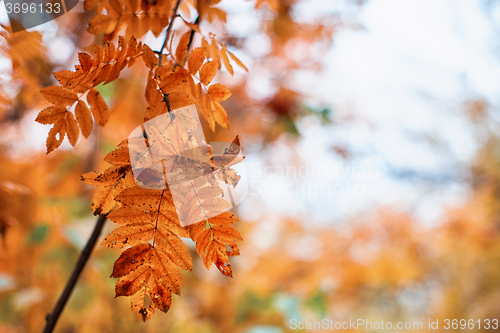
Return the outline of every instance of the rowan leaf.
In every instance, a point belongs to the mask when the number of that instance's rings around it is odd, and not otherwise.
[[[227,99],[231,96],[231,92],[228,88],[221,84],[214,84],[208,87],[208,92],[212,101],[223,101]]]
[[[98,91],[94,89],[90,89],[90,90],[87,96],[87,101],[90,106],[91,111],[94,118],[99,125],[104,126],[107,122],[109,118],[109,110],[103,97]]]
[[[79,52],[78,55],[80,65],[83,71],[87,71],[91,68],[93,67],[93,61],[91,55],[88,54],[83,52]]]
[[[53,127],[49,132],[48,137],[46,142],[47,150],[47,154],[48,154],[57,148],[61,145],[66,133],[65,125],[65,121],[66,120],[62,119],[55,123]]]
[[[198,47],[200,48],[196,48],[191,51],[188,57],[188,67],[189,71],[192,75],[196,75],[196,74],[200,69],[204,62],[206,58],[206,52],[207,52],[205,47]]]
[[[89,27],[87,30],[90,34],[97,35],[103,33],[109,33],[113,31],[115,29],[117,22],[114,17],[106,15],[100,14],[98,14],[92,18],[89,23]]]
[[[160,85],[159,85],[161,90],[165,95],[173,91],[185,91],[190,87],[189,81],[192,81],[192,77],[187,70],[181,67],[178,67],[171,73],[165,76],[162,72],[159,76]]]
[[[179,64],[184,65],[186,58],[188,49],[188,45],[190,38],[191,32],[189,31],[182,35],[180,39],[175,53],[176,59]]]
[[[239,251],[235,243],[237,241],[243,241],[241,235],[231,224],[235,223],[237,219],[227,211],[217,216],[210,218],[206,221],[199,222],[193,225],[189,226],[190,233],[192,240],[196,242],[196,250],[199,256],[202,257],[205,266],[208,270],[213,262],[222,274],[232,278],[232,272],[228,257],[238,255]],[[208,224],[208,228],[204,227]]]
[[[173,91],[168,95],[168,99],[170,107],[173,110],[190,105],[191,105],[197,102],[196,101],[193,96],[192,96],[186,92],[182,91]]]
[[[105,238],[101,244],[102,245],[113,248],[120,248],[137,245],[148,241],[152,239],[154,235],[155,231],[155,225],[148,223],[134,223],[116,229]]]
[[[204,64],[200,70],[200,80],[204,85],[208,85],[213,79],[217,73],[218,67],[217,63],[214,61],[208,61],[208,62]]]
[[[81,180],[91,185],[96,186],[105,186],[115,184],[121,178],[122,178],[125,173],[131,168],[130,165],[116,165],[110,167],[103,172],[96,172],[92,171],[84,174],[81,176]]]
[[[65,119],[65,126],[69,142],[74,147],[78,141],[80,130],[76,121],[72,113],[67,111]]]
[[[229,123],[226,111],[225,110],[220,103],[216,102],[217,101],[212,101],[211,104],[211,108],[214,120],[223,127],[227,129],[229,129]]]
[[[54,76],[57,80],[62,86],[66,86],[67,81],[73,76],[73,71],[69,70],[63,70],[53,73]]]
[[[41,124],[54,124],[58,122],[60,120],[65,118],[66,113],[66,109],[62,107],[51,106],[44,109],[38,114],[36,119],[34,120]]]
[[[90,111],[87,106],[85,102],[79,100],[75,108],[75,113],[76,119],[78,123],[83,136],[87,139],[91,133],[93,125],[92,118]]]
[[[71,106],[74,102],[78,100],[78,95],[70,90],[66,89],[61,86],[50,86],[45,88],[40,91],[46,100],[58,106]]]
[[[247,67],[243,64],[243,62],[232,53],[229,51],[226,52],[230,55],[229,56],[236,64],[247,72],[249,72],[248,71]]]
[[[155,54],[151,49],[149,46],[145,45],[144,44],[142,49],[143,51],[142,57],[146,66],[151,69],[156,68],[154,67],[158,66],[158,59]]]
[[[222,45],[222,49],[219,53],[228,72],[232,75],[234,75],[234,71],[232,66],[230,63],[229,58],[227,52],[228,52],[226,46],[224,45]]]
[[[130,158],[129,149],[127,148],[119,148],[108,153],[104,159],[107,162],[113,165],[130,165]]]

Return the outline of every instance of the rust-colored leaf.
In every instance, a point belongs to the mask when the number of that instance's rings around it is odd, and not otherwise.
[[[80,130],[76,121],[72,113],[67,111],[65,119],[65,126],[68,138],[69,141],[72,146],[75,146],[78,140],[79,136]]]
[[[179,64],[184,65],[186,58],[188,45],[191,33],[190,30],[182,35],[180,39],[175,53],[176,59]]]
[[[88,138],[91,133],[93,125],[92,121],[92,117],[90,111],[87,106],[85,102],[80,100],[77,104],[75,108],[75,113],[76,119],[79,125],[82,135],[86,138]]]
[[[188,57],[188,67],[189,71],[192,75],[196,75],[197,71],[198,72],[206,58],[206,52],[207,52],[205,47],[198,47],[200,48],[196,48],[191,51]]]
[[[40,112],[35,120],[39,123],[42,124],[54,124],[61,120],[62,119],[64,119],[67,112],[65,108],[61,107],[51,106],[46,108],[41,111]]]
[[[62,119],[57,122],[49,132],[49,134],[46,142],[47,150],[47,154],[48,154],[57,148],[61,145],[66,133],[65,126],[65,121],[66,120]]]
[[[212,101],[223,101],[227,99],[231,96],[231,92],[228,88],[221,84],[214,84],[210,86],[209,85],[208,92]]]
[[[196,103],[196,101],[193,96],[183,91],[173,91],[168,95],[168,99],[170,107],[173,110],[190,105]]]
[[[41,90],[42,94],[46,100],[58,106],[71,106],[74,102],[78,100],[78,95],[74,92],[70,90],[66,89],[61,86],[50,86]]]
[[[156,68],[154,67],[158,66],[158,59],[155,54],[148,45],[143,45],[143,52],[142,57],[146,66],[151,69]]]
[[[214,61],[210,61],[206,63],[205,63],[200,70],[200,78],[201,82],[205,85],[207,85],[212,81],[216,74],[218,69],[218,64]]]
[[[109,110],[105,101],[101,94],[95,89],[91,89],[87,96],[87,102],[89,103],[92,114],[94,118],[99,125],[104,126],[107,122],[109,118]]]

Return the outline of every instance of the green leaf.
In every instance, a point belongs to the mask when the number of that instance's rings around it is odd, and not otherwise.
[[[29,237],[28,242],[29,245],[36,244],[40,243],[44,241],[48,233],[49,227],[48,225],[42,225],[35,227],[32,231]]]

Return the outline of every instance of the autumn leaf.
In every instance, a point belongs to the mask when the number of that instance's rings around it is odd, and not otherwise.
[[[68,138],[69,141],[72,146],[75,146],[78,140],[79,135],[80,131],[77,123],[72,113],[67,111],[65,119],[65,126]]]
[[[232,66],[230,63],[229,58],[227,52],[228,52],[226,46],[224,45],[222,45],[222,50],[220,51],[220,55],[227,70],[231,75],[234,75],[234,71]]]
[[[154,67],[158,66],[158,59],[153,51],[147,45],[143,45],[143,52],[142,57],[146,66],[147,67],[151,69],[156,68]]]
[[[37,115],[36,121],[41,124],[54,124],[65,117],[66,113],[67,112],[65,108],[61,107],[52,106],[44,109]]]
[[[192,50],[189,55],[188,60],[188,67],[189,71],[192,75],[196,75],[196,74],[204,63],[206,56],[206,48],[204,47],[200,47]]]
[[[90,105],[90,109],[94,118],[99,125],[104,126],[107,122],[109,118],[109,110],[104,99],[100,93],[96,89],[91,89],[87,96],[87,101]]]
[[[66,133],[65,123],[65,119],[62,119],[55,123],[55,124],[51,130],[49,132],[48,137],[46,142],[47,150],[47,154],[48,154],[61,145]]]
[[[50,86],[41,90],[42,94],[46,100],[58,106],[69,106],[78,100],[78,95],[70,90],[64,88],[60,86]]]
[[[232,270],[228,258],[230,256],[239,254],[239,250],[235,242],[243,240],[240,233],[231,225],[238,221],[230,212],[225,212],[217,216],[211,218],[205,221],[199,222],[188,227],[191,239],[196,242],[196,250],[199,256],[203,258],[203,263],[208,270],[213,262],[222,274],[232,278]],[[228,248],[232,250],[229,252]]]
[[[227,52],[232,60],[235,61],[236,64],[247,72],[248,72],[248,70],[247,68],[240,59],[235,56],[234,54],[229,51],[227,51]]]
[[[175,215],[175,210],[168,190],[148,190],[137,187],[132,187],[122,192],[116,198],[123,206],[114,210],[107,217],[122,226],[115,230],[103,240],[103,245],[110,247],[121,248],[131,246],[122,253],[115,263],[111,276],[120,278],[116,286],[116,296],[128,296],[135,295],[131,300],[131,307],[138,317],[145,321],[149,318],[154,309],[145,306],[145,297],[148,296],[152,302],[153,306],[163,312],[167,312],[171,304],[171,293],[180,294],[182,280],[178,268],[192,270],[192,261],[189,252],[179,236],[187,237],[188,233],[180,225]]]
[[[76,119],[78,123],[83,136],[87,139],[90,134],[93,126],[92,121],[92,117],[90,112],[85,102],[79,100],[75,108],[75,113]]]
[[[221,84],[214,84],[210,86],[209,85],[208,92],[212,101],[223,101],[227,99],[231,96],[231,92],[228,88]]]
[[[210,61],[206,63],[205,63],[200,70],[200,80],[204,85],[208,85],[213,79],[215,76],[217,72],[218,66],[216,62],[214,61]]]
[[[173,110],[177,109],[196,103],[196,100],[189,94],[183,91],[172,91],[168,96],[168,101],[171,109]]]
[[[191,33],[189,30],[188,32],[184,33],[181,37],[178,44],[175,55],[176,55],[176,59],[179,64],[184,65],[187,54],[187,50],[190,37]]]

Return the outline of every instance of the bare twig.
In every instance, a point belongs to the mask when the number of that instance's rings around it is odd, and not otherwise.
[[[93,232],[81,254],[71,276],[64,290],[56,304],[52,312],[47,315],[46,320],[46,325],[43,333],[48,333],[52,332],[60,315],[64,308],[76,284],[78,279],[88,260],[94,248],[106,220],[106,215],[100,215],[97,221]]]
[[[191,46],[192,46],[193,38],[194,40],[194,35],[196,31],[193,29],[191,29],[190,37],[187,48],[187,54],[189,54]],[[194,23],[195,25],[199,25],[199,24],[201,20],[201,15],[199,14],[196,19]]]
[[[180,3],[183,0],[178,0],[173,10],[173,12],[172,17],[166,30],[166,36],[162,46],[159,52],[159,66],[161,66],[162,65],[163,51],[165,48],[171,32],[173,25],[174,21],[178,14],[177,13]]]

